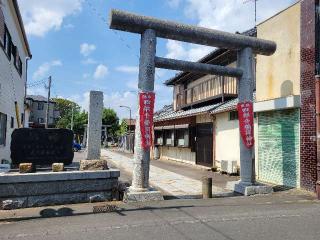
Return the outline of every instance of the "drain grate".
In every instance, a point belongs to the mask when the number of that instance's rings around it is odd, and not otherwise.
[[[106,213],[113,212],[119,209],[118,208],[116,205],[99,205],[97,206],[93,206],[93,213]]]

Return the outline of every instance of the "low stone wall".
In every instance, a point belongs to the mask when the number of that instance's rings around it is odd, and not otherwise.
[[[114,194],[118,186],[118,178],[120,175],[120,171],[111,169],[112,170],[87,171],[53,172],[43,172],[23,174],[11,173],[0,175],[0,208],[7,209],[33,207],[54,205],[76,203],[113,200]]]

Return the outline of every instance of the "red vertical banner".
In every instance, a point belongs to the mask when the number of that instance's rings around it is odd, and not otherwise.
[[[240,134],[244,144],[247,148],[249,148],[253,147],[254,143],[254,122],[253,103],[250,101],[245,101],[247,102],[242,102],[238,103],[237,107],[238,113],[239,122]]]
[[[155,93],[153,92],[140,92],[139,95],[139,110],[140,122],[141,140],[141,144],[143,149],[151,148],[152,144],[152,135],[153,117],[154,109]]]

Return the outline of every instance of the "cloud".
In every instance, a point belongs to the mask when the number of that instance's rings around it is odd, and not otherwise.
[[[166,56],[168,58],[176,59],[180,59],[185,58],[186,54],[187,56],[187,52],[184,48],[180,42],[172,40],[168,40],[166,44],[166,47],[168,52]]]
[[[52,67],[61,66],[62,66],[62,62],[59,60],[53,60],[55,61],[47,62],[46,62],[39,66],[37,70],[33,73],[33,79],[37,80],[48,76],[48,74]]]
[[[166,44],[167,52],[166,56],[167,58],[180,59],[192,61],[196,61],[198,60],[213,50],[214,48],[206,46],[202,46],[191,44],[187,44],[172,40],[168,40]]]
[[[138,90],[134,91],[130,90],[122,92],[118,91],[112,92],[104,90],[104,106],[107,108],[111,108],[115,110],[117,114],[120,119],[129,117],[129,113],[127,109],[121,108],[120,109],[120,105],[124,105],[130,107],[132,111],[132,118],[135,118],[137,113],[137,104],[138,106],[137,97]],[[172,88],[169,88],[161,84],[155,84],[156,101],[155,102],[155,111],[161,108],[165,105],[170,104],[172,100]],[[81,106],[84,110],[88,111],[89,103],[89,91],[80,94],[72,95],[66,98],[75,102]]]
[[[84,56],[86,57],[90,55],[96,48],[97,47],[93,44],[83,43],[80,45],[80,53]]]
[[[76,14],[82,10],[82,0],[54,0],[56,1],[48,0],[19,0],[19,4],[25,27],[27,34],[35,36],[42,37],[48,32],[52,30],[56,31],[60,29],[65,18],[70,15]]]
[[[183,11],[184,15],[195,22],[199,26],[220,30],[231,32],[244,31],[254,27],[254,5],[251,1],[244,5],[244,0],[232,0],[228,1],[222,0],[179,0],[180,7]],[[166,45],[167,51],[167,57],[192,60],[198,60],[213,50],[211,47],[189,44],[168,40]],[[258,23],[265,19],[272,16],[281,10],[296,2],[296,0],[291,0],[273,1],[271,5],[269,0],[259,0],[257,3],[257,17]],[[170,6],[170,2],[174,2],[176,1],[168,0]]]
[[[99,64],[96,68],[96,69],[93,76],[94,76],[95,79],[99,79],[103,78],[108,74],[108,70],[107,66],[103,65],[104,64]]]
[[[139,72],[139,67],[135,66],[131,66],[123,65],[124,66],[120,66],[116,68],[116,72],[117,71],[125,73],[134,74],[138,74]]]
[[[97,62],[97,61],[91,58],[88,58],[84,60],[83,59],[82,64],[87,65],[96,64]]]
[[[44,86],[40,87],[28,87],[27,90],[27,95],[36,95],[47,96],[47,91]]]
[[[73,29],[75,26],[72,24],[70,23],[63,26],[65,29]]]
[[[120,119],[129,117],[129,113],[127,109],[120,108],[120,105],[124,105],[130,107],[132,111],[132,117],[133,119],[136,115],[137,109],[137,94],[129,91],[127,91],[122,93],[120,92],[104,93],[104,105],[106,108],[110,108],[114,109],[117,113],[117,114]],[[84,94],[77,95],[73,95],[67,98],[75,102],[81,106],[84,110],[88,111],[89,109],[89,95],[90,95],[89,91],[87,92],[82,93]]]
[[[173,8],[178,8],[182,1],[183,0],[168,0],[167,2],[170,7]]]
[[[90,74],[86,73],[85,73],[82,75],[84,79],[86,79],[90,77]]]

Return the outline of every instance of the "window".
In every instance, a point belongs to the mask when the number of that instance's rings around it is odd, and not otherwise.
[[[3,46],[4,45],[3,47],[6,54],[9,60],[11,60],[11,48],[12,42],[10,34],[6,26],[5,29],[4,42]]]
[[[155,131],[155,145],[163,145],[163,132],[161,131]]]
[[[168,146],[174,146],[174,131],[172,130],[165,130],[164,133],[165,145]]]
[[[0,145],[3,145],[4,146],[6,142],[6,138],[7,122],[7,115],[2,113],[0,113]]]
[[[175,145],[179,147],[188,147],[189,145],[189,129],[176,129],[176,133],[175,137],[176,141]]]
[[[11,128],[14,128],[14,117],[11,117],[11,123],[10,124]]]
[[[44,123],[44,118],[38,118],[38,122],[39,124]]]
[[[229,112],[229,121],[236,120],[238,120],[238,112],[236,111],[231,111],[233,112]]]
[[[0,7],[0,46],[2,47],[4,46],[4,42],[5,28],[5,20],[4,15]]]
[[[38,102],[38,110],[43,110],[44,108],[44,103],[42,102]]]
[[[16,46],[12,45],[12,54],[14,58],[14,65],[16,68],[20,76],[22,75],[22,62],[20,58],[18,48]]]
[[[20,58],[21,57],[18,57],[17,64],[17,69],[20,76],[22,75],[22,69],[23,65],[22,67],[22,62]]]
[[[21,125],[23,126],[24,125],[25,117],[24,113],[21,113]]]

